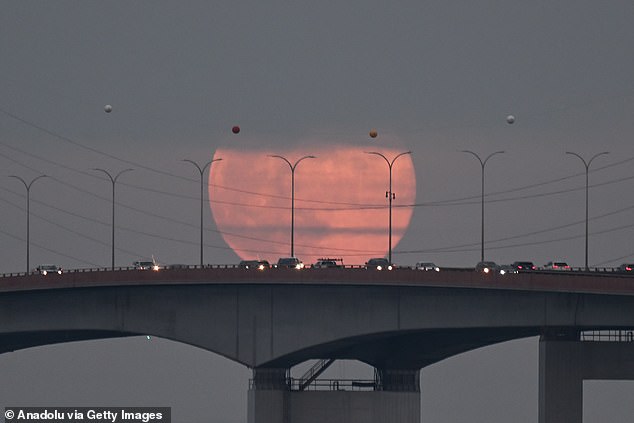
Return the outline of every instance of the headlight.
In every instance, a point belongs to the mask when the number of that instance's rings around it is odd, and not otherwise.
[[[157,271],[159,270],[159,266],[157,265],[153,265],[152,268],[153,271]]]
[[[42,273],[43,275],[47,275],[47,271],[45,270],[43,270]]]
[[[382,271],[382,266],[380,265],[379,265],[375,268],[380,271],[381,269]]]
[[[264,270],[265,266],[264,268],[264,265],[260,264],[258,268],[260,270]]]
[[[61,275],[62,274],[62,270],[60,269],[58,269],[57,273]]]
[[[486,266],[483,270],[484,273],[489,273],[490,271],[491,270],[487,267]]]
[[[388,265],[387,269],[390,270],[394,269],[393,268],[392,265]]]

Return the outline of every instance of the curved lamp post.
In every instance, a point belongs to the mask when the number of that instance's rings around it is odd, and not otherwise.
[[[589,268],[588,263],[588,223],[589,219],[588,210],[589,178],[589,168],[593,160],[599,156],[609,154],[608,152],[604,152],[598,153],[591,157],[589,161],[587,161],[580,155],[576,153],[572,152],[565,152],[568,154],[578,157],[583,163],[585,167],[586,182],[585,191],[585,243],[585,268],[586,272]]]
[[[21,181],[24,185],[26,189],[27,195],[27,212],[26,235],[26,245],[27,243],[26,252],[26,273],[29,273],[30,265],[30,189],[33,183],[37,180],[45,177],[48,175],[40,175],[32,179],[28,184],[22,177],[14,175],[10,175],[10,177],[15,178]]]
[[[481,159],[479,155],[472,151],[468,150],[463,150],[462,152],[471,154],[477,158],[481,165],[482,172],[481,173],[481,260],[479,261],[484,261],[484,254],[485,220],[484,206],[485,178],[485,166],[488,160],[495,155],[504,153],[504,151],[497,151],[490,154],[483,160]]]
[[[112,256],[111,269],[114,270],[115,266],[115,186],[116,182],[120,175],[134,169],[125,169],[117,173],[114,177],[107,171],[99,168],[95,168],[94,170],[102,172],[107,175],[110,180],[112,184],[112,248]]]
[[[389,169],[389,191],[386,191],[386,196],[389,200],[389,219],[388,242],[388,260],[391,265],[392,263],[392,202],[394,198],[395,200],[395,195],[392,190],[392,168],[395,161],[401,156],[411,154],[411,151],[403,152],[395,156],[391,161],[384,155],[381,153],[372,151],[364,153],[369,154],[380,156],[385,160],[388,165]]]
[[[203,266],[203,209],[204,211],[203,202],[203,194],[204,190],[203,175],[205,170],[214,162],[223,160],[219,157],[218,159],[214,159],[208,162],[204,165],[202,167],[192,160],[188,159],[183,159],[183,161],[193,164],[200,173],[200,263],[201,269]]]
[[[291,245],[290,256],[294,258],[294,194],[295,178],[294,176],[296,167],[302,160],[312,158],[316,158],[316,156],[310,155],[304,156],[300,158],[293,164],[287,159],[285,157],[278,155],[269,155],[269,157],[279,158],[286,162],[289,166],[291,171],[291,177],[292,185],[291,189],[292,193],[291,221]]]

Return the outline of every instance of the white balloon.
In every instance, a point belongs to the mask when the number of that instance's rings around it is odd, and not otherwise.
[[[513,115],[508,115],[506,118],[507,123],[509,124],[513,124],[515,121],[515,116]]]
[[[107,104],[109,105],[105,105],[104,109],[106,113],[110,113],[112,110],[113,109],[111,105]]]

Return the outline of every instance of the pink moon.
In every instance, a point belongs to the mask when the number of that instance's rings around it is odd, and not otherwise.
[[[313,154],[316,158],[302,160],[295,169],[295,198],[294,255],[308,265],[322,258],[341,258],[345,264],[364,264],[370,257],[387,257],[388,249],[389,201],[385,193],[389,190],[389,166],[381,156],[365,154],[366,148],[328,145],[320,147],[305,147],[280,150],[243,150],[227,148],[218,149],[212,157],[224,159],[213,165],[209,177],[209,201],[214,220],[225,241],[241,259],[264,259],[274,263],[280,257],[290,257],[291,229],[291,170],[287,162],[269,155],[282,155],[292,163],[304,156]],[[395,195],[392,205],[392,246],[393,252],[409,226],[416,194],[415,169],[410,155],[404,155],[395,160],[392,171],[392,191]],[[381,153],[391,160],[402,151],[373,147],[372,150]]]

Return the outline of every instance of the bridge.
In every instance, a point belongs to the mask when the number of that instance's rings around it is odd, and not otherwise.
[[[633,343],[634,313],[634,277],[614,272],[532,272],[504,275],[479,273],[469,269],[444,269],[438,273],[405,269],[374,271],[360,269],[248,270],[224,266],[216,267],[167,269],[159,271],[74,271],[44,276],[35,274],[0,277],[0,353],[51,343],[140,335],[154,335],[204,348],[254,369],[248,397],[248,422],[420,422],[420,369],[461,352],[504,341],[540,335],[539,396],[539,419],[541,423],[581,422],[583,379],[634,379]],[[329,385],[329,390],[311,390],[310,386],[319,386],[318,375],[336,359],[356,359],[376,368],[374,381],[350,381],[348,390],[343,382]],[[320,359],[301,380],[289,379],[289,368],[310,359]],[[607,343],[602,336],[610,329],[621,336]]]

